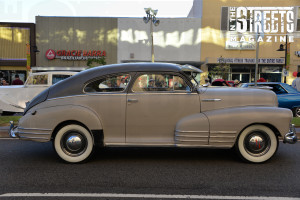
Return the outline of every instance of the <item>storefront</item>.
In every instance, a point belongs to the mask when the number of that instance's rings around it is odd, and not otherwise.
[[[245,82],[253,82],[255,78],[255,70],[256,56],[259,59],[257,79],[263,78],[269,81],[284,82],[291,84],[295,78],[295,74],[299,71],[300,59],[295,52],[298,52],[300,48],[300,6],[298,0],[281,1],[275,2],[272,0],[264,0],[240,1],[236,0],[220,1],[215,0],[209,1],[198,1],[194,0],[194,8],[198,4],[202,4],[202,13],[198,10],[202,14],[201,43],[201,60],[205,63],[201,68],[207,77],[213,68],[220,65],[229,66],[229,71],[226,77],[229,80],[239,80]],[[225,58],[225,63],[218,62],[218,58]],[[198,17],[193,8],[194,12],[190,17]],[[257,16],[264,16],[265,20]],[[255,14],[258,20],[254,21]],[[258,49],[255,47],[259,42]]]
[[[35,54],[37,50],[35,43],[35,25],[31,23],[0,23],[0,80],[5,79],[10,85],[14,79],[15,75],[18,74],[20,78],[23,82],[26,80],[27,74],[31,66],[35,66]]]
[[[207,70],[212,79],[222,78],[228,80],[237,80],[244,83],[249,82],[254,82],[255,78],[255,69],[256,65],[255,63],[255,59],[245,58],[220,58],[215,62],[210,60],[208,61],[213,63],[207,63]],[[257,79],[263,78],[269,82],[281,82],[282,76],[282,71],[284,62],[284,58],[269,58],[265,59],[259,59],[258,69],[257,74]],[[225,69],[221,73],[217,73],[216,70],[217,67]]]

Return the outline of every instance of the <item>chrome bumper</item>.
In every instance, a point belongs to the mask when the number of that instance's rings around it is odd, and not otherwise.
[[[13,121],[10,121],[9,136],[12,138],[18,138],[23,140],[27,140],[41,142],[46,142],[50,141],[51,137],[52,130],[50,129],[31,128],[26,128],[15,126],[14,125]]]
[[[289,132],[285,134],[283,141],[284,143],[295,144],[297,141],[297,137],[295,127],[293,123],[292,125],[291,123]]]
[[[9,136],[12,138],[19,138],[19,137],[16,133],[15,131],[17,127],[14,126],[14,122],[12,121],[10,121]]]

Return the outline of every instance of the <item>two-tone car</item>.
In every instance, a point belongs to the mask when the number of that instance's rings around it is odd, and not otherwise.
[[[24,111],[24,116],[20,119],[17,127],[11,124],[10,135],[21,139],[42,142],[52,141],[59,157],[68,162],[75,163],[84,161],[90,157],[95,145],[100,145],[104,147],[158,147],[229,148],[235,148],[238,153],[244,160],[255,163],[259,163],[267,161],[276,153],[279,143],[278,137],[282,137],[285,143],[295,143],[297,139],[294,127],[291,125],[292,113],[289,109],[279,108],[275,93],[267,90],[224,87],[200,87],[199,80],[201,70],[192,66],[162,63],[127,63],[102,66],[83,71],[48,88],[33,99]]]

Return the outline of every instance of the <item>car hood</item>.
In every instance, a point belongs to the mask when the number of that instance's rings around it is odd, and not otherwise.
[[[218,87],[208,87],[206,88],[199,88],[198,90],[200,94],[201,106],[201,110],[202,112],[210,110],[220,109],[233,107],[246,106],[271,106],[278,107],[278,102],[276,94],[272,91],[259,89],[245,88]]]

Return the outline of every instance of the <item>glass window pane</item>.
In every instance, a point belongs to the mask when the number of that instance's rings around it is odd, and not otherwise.
[[[170,91],[190,91],[190,88],[181,77],[165,74],[144,74],[140,76],[139,76],[135,82],[132,88],[133,93],[134,92],[142,92],[153,91],[157,92]]]
[[[47,85],[48,83],[48,75],[33,75],[35,76],[31,76],[28,78],[27,85]]]
[[[54,74],[52,77],[52,83],[53,85],[71,76],[72,75],[62,75]]]
[[[102,78],[97,80],[90,83],[85,87],[84,91],[89,93],[100,92],[121,92],[125,90],[129,83],[131,78],[129,74],[123,74],[121,75],[117,75],[105,77]]]

